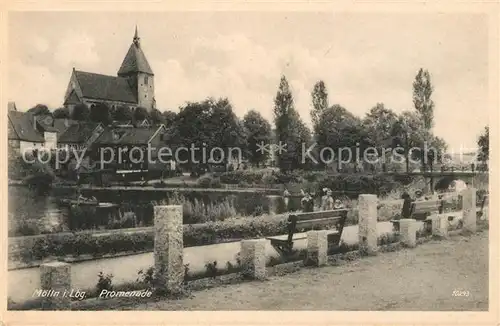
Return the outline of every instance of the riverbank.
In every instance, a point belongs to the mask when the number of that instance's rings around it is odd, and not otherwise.
[[[87,185],[75,186],[60,185],[53,188],[68,190],[80,188],[81,190],[98,191],[135,191],[158,192],[168,192],[172,191],[187,192],[225,193],[229,194],[250,193],[260,193],[276,195],[281,195],[281,191],[279,189],[267,188],[214,188],[186,187],[175,187],[167,184],[167,186],[159,188],[160,187],[146,186],[117,186],[103,187]]]

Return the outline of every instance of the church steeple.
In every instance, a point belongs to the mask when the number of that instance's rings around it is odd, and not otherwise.
[[[138,31],[137,26],[136,24],[134,38],[133,37],[133,42],[138,48],[140,45],[140,39],[138,35]]]
[[[152,75],[154,75],[152,70],[140,46],[140,39],[138,35],[137,26],[136,26],[133,40],[118,72],[118,76],[124,76],[140,72]]]
[[[154,85],[154,74],[140,45],[140,39],[138,33],[137,24],[136,26],[132,44],[131,44],[118,72],[119,77],[127,78],[129,85],[134,91],[138,106],[143,107],[149,110],[155,108]]]

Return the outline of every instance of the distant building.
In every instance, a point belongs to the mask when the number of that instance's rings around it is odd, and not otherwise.
[[[156,103],[154,93],[154,74],[140,46],[140,39],[136,28],[134,37],[131,45],[118,71],[117,76],[111,76],[88,72],[80,71],[73,68],[72,74],[64,98],[64,106],[70,110],[70,114],[76,105],[80,103],[86,104],[90,108],[98,103],[105,103],[111,108],[116,108],[120,106],[126,106],[132,109],[139,107],[143,107],[150,111],[156,108]]]
[[[161,164],[158,160],[157,151],[151,151],[150,160],[148,157],[148,145],[153,149],[157,149],[166,146],[167,128],[163,125],[153,127],[136,127],[132,126],[126,127],[115,127],[109,126],[104,128],[103,132],[92,142],[91,149],[89,154],[95,169],[110,169],[117,172],[124,171],[133,171],[138,172],[153,169],[163,170],[167,169],[167,164]],[[167,157],[161,159],[167,160]]]
[[[58,148],[59,136],[65,132],[71,126],[77,124],[76,121],[68,119],[53,119],[51,115],[35,115],[31,113],[14,110],[8,110],[8,129],[9,155],[12,154],[20,155],[27,150],[32,150],[44,148],[51,150]]]
[[[33,150],[43,148],[45,143],[45,140],[43,136],[34,126],[34,118],[31,114],[12,110],[13,111],[8,111],[8,152],[9,158],[20,155],[28,150]]]
[[[80,122],[80,123],[72,125],[63,133],[59,136],[58,148],[69,150],[81,151],[88,147],[96,139],[101,135],[104,130],[102,124],[94,122]]]
[[[39,133],[43,135],[44,141],[44,147],[51,150],[55,150],[57,148],[58,138],[58,129],[54,127],[54,118],[50,115],[40,115],[36,116],[32,116],[33,122],[33,126]]]

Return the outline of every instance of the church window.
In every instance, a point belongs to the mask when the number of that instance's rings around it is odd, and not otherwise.
[[[144,76],[144,84],[147,85],[148,85],[148,76]]]

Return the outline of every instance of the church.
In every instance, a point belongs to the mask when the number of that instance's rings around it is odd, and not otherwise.
[[[154,75],[152,70],[141,47],[137,29],[136,27],[133,41],[117,73],[117,76],[112,76],[76,70],[74,67],[73,69],[69,84],[64,97],[64,105],[71,112],[77,104],[84,104],[91,108],[98,103],[105,103],[112,109],[122,106],[126,106],[132,109],[139,107],[146,108],[149,112],[157,107],[154,94]]]

